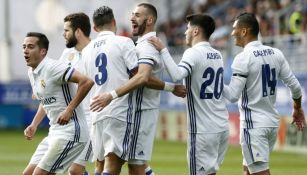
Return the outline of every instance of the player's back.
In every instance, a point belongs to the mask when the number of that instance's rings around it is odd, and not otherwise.
[[[247,79],[246,84],[239,102],[239,106],[241,115],[241,119],[245,122],[241,122],[241,126],[245,128],[268,127],[278,127],[279,117],[278,113],[274,106],[276,99],[276,85],[279,78],[287,81],[287,77],[290,78],[292,73],[289,68],[283,55],[280,50],[268,46],[262,45],[262,43],[258,41],[249,43],[246,47],[245,45],[244,51],[235,58],[234,70],[238,69],[241,72],[246,75]]]
[[[223,60],[222,56],[220,52],[210,47],[209,43],[205,42],[201,42],[186,51],[184,54],[182,62],[186,61],[192,68],[191,74],[186,78],[186,84],[188,92],[187,97],[188,110],[189,122],[189,132],[196,133],[215,133],[227,130],[228,128],[228,114],[222,94],[223,86]]]
[[[130,74],[128,72],[137,67],[137,58],[135,48],[133,41],[129,38],[120,36],[116,36],[113,32],[101,32],[96,39],[95,39],[86,47],[82,53],[82,59],[84,59],[86,63],[86,71],[88,76],[95,81],[95,86],[93,92],[91,95],[92,98],[102,93],[110,91],[115,89],[119,87],[129,80]],[[127,108],[129,104],[128,99],[129,94],[128,94],[120,98],[113,100],[110,105],[109,105],[100,112],[99,115],[105,117],[110,117],[122,114]],[[124,115],[123,118],[117,117],[119,119],[125,120]],[[122,108],[117,107],[121,106]]]

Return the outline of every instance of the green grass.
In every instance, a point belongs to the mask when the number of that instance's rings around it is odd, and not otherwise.
[[[23,136],[23,131],[19,130],[15,131],[10,131],[0,130],[0,136],[1,140],[0,145],[0,175],[14,175],[21,174],[23,170],[26,166],[39,141],[46,135],[46,131],[42,131],[38,133],[33,141],[26,141]],[[160,141],[156,141],[154,149],[153,158],[150,164],[157,175],[184,175],[188,174],[186,159],[186,148],[185,143],[172,142]],[[306,174],[307,170],[307,155],[295,154],[296,153],[273,152],[271,156],[271,174],[275,175]],[[242,169],[241,164],[242,160],[239,146],[230,146],[220,170],[218,174],[221,175],[238,175],[242,174]],[[127,168],[125,165],[122,171],[122,175],[127,175]],[[87,169],[92,173],[94,169],[92,163]]]

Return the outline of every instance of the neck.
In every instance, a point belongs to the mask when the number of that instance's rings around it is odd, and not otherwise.
[[[80,40],[75,47],[77,51],[78,50],[80,53],[84,47],[90,42],[90,38],[86,37],[85,37],[81,39]]]
[[[258,39],[257,37],[246,37],[246,39],[243,44],[243,48],[244,47],[249,43],[255,41],[259,40]]]
[[[200,42],[208,42],[208,41],[200,37],[195,37],[192,41],[191,47],[192,45],[192,47]]]

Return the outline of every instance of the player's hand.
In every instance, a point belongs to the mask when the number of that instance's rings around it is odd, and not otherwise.
[[[105,108],[113,99],[111,94],[108,92],[95,96],[92,100],[92,101],[90,105],[90,110],[94,112],[99,112]]]
[[[58,117],[57,123],[61,125],[65,125],[68,124],[73,114],[73,110],[70,110],[66,108],[65,111],[61,112]]]
[[[150,43],[159,51],[163,50],[165,47],[162,42],[158,37],[150,37],[148,40],[149,44]]]
[[[186,91],[186,87],[183,85],[175,85],[175,87],[173,91],[171,92],[176,96],[184,98],[186,96],[187,92]]]
[[[292,124],[294,124],[296,126],[299,131],[303,131],[304,127],[305,127],[306,123],[304,112],[302,108],[297,108],[299,109],[294,108],[294,110],[292,114],[293,119]]]
[[[36,132],[37,127],[35,127],[31,125],[30,125],[24,130],[24,134],[27,140],[32,140],[33,139]]]

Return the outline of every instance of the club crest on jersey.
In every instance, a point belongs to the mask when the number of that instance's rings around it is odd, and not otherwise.
[[[41,83],[41,87],[44,88],[46,87],[46,84],[44,80],[41,80],[40,83]]]
[[[68,60],[71,61],[74,59],[74,53],[72,53],[68,56]]]

